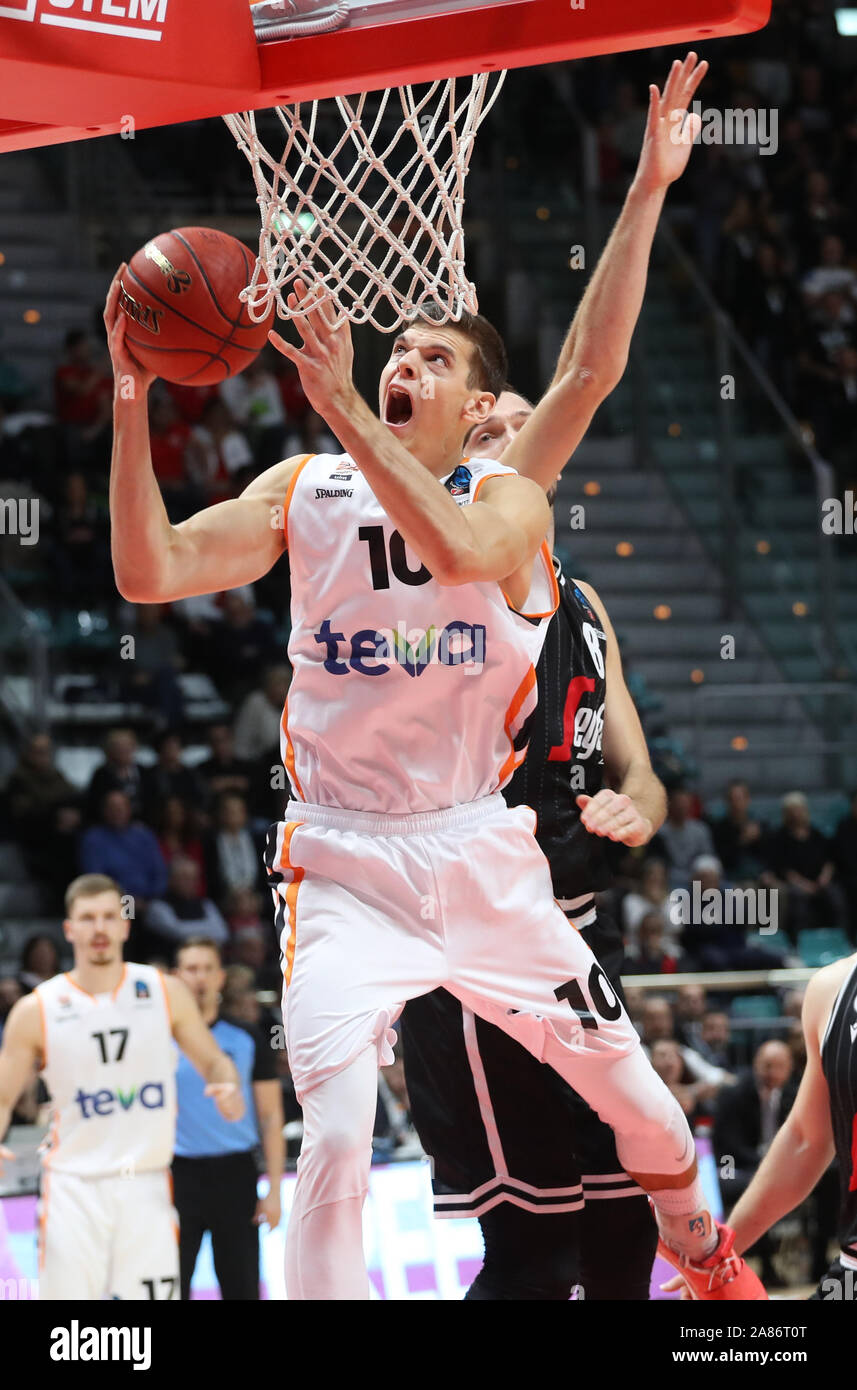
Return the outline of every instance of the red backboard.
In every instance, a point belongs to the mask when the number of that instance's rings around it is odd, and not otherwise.
[[[481,6],[473,0],[355,0],[346,26],[329,34],[258,43],[247,0],[5,0],[0,2],[0,150],[42,145],[141,128],[332,95],[353,93],[494,68],[515,67],[663,45],[700,45],[710,38],[753,31],[768,22],[771,0],[492,0]]]

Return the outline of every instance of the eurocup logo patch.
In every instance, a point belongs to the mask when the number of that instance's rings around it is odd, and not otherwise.
[[[7,1],[0,5],[0,19],[14,19],[59,28],[82,30],[102,35],[115,35],[127,38],[157,41],[161,39],[166,18],[169,0],[17,0]]]
[[[150,998],[150,990],[148,984],[142,980],[135,980],[135,997],[139,999],[146,999]]]

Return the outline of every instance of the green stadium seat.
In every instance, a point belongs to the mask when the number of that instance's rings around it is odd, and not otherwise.
[[[781,1013],[779,1001],[774,995],[738,995],[733,999],[730,1009],[730,1014],[733,1020],[766,1020],[779,1018]]]
[[[801,931],[798,936],[798,951],[805,964],[812,968],[830,964],[851,953],[852,947],[844,931],[838,928],[820,928]]]

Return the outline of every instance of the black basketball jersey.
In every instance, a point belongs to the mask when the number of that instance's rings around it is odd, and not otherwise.
[[[527,757],[503,792],[507,805],[528,804],[538,815],[536,838],[550,864],[555,897],[569,899],[606,889],[612,879],[603,840],[583,828],[576,800],[578,794],[595,795],[603,786],[602,736],[606,683],[606,633],[588,600],[574,580],[565,580],[558,560],[554,558],[560,597],[558,609],[550,623],[537,669],[538,703],[531,726]]]
[[[840,1175],[841,1200],[838,1233],[841,1249],[857,1260],[857,963],[840,990],[832,1010],[821,1048],[821,1061],[830,1096],[832,1124]]]

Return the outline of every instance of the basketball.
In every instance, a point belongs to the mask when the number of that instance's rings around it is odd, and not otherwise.
[[[256,260],[245,245],[227,233],[206,227],[185,227],[157,235],[133,255],[120,285],[120,306],[130,320],[126,333],[126,345],[139,364],[169,382],[198,386],[212,386],[243,371],[254,360],[266,342],[273,318],[273,309],[262,322],[254,323],[239,295],[251,278]]]

